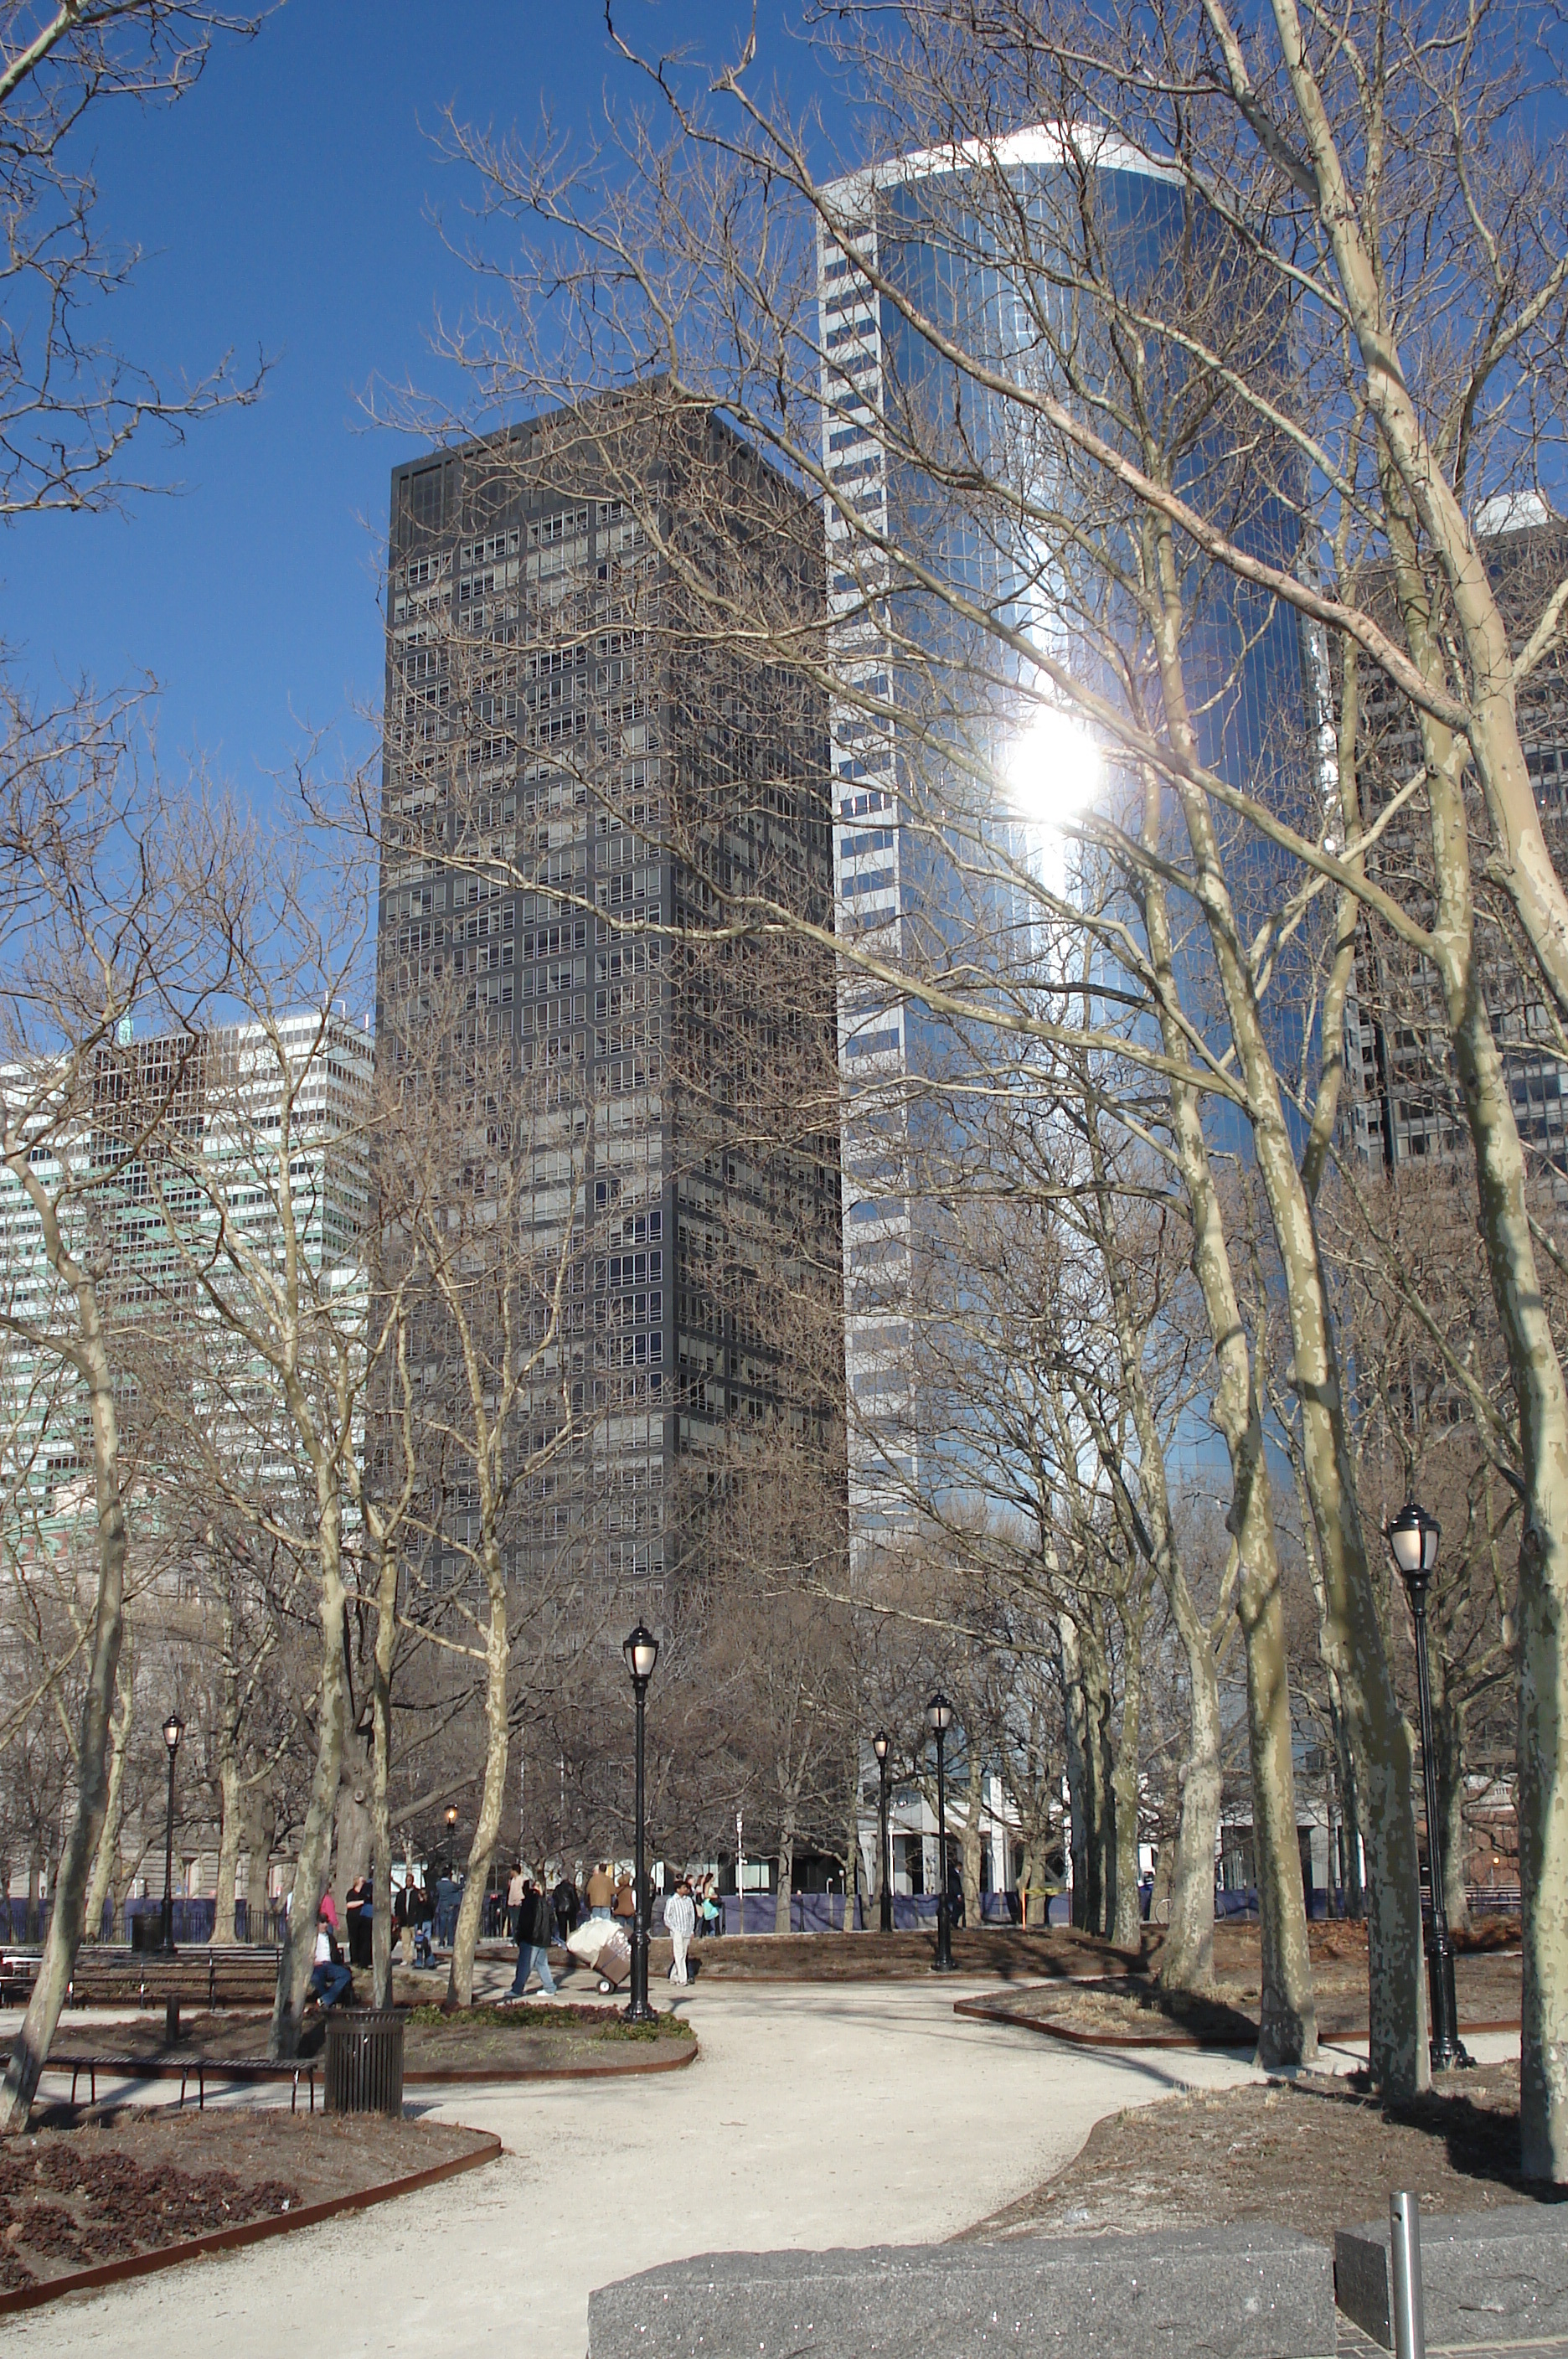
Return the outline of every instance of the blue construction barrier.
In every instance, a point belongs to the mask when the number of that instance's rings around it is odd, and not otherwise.
[[[180,1897],[172,1901],[172,1931],[176,1946],[202,1946],[213,1940],[217,1904],[214,1897]],[[141,1918],[161,1922],[162,1898],[147,1897],[125,1903],[123,1940],[128,1944],[134,1941],[133,1920]],[[235,1903],[235,1940],[243,1943],[249,1940],[249,1904],[242,1898]],[[111,1929],[103,1936],[108,1940],[114,1938]],[[106,1910],[106,1926],[112,1923]]]
[[[724,1932],[727,1935],[771,1933],[777,1930],[777,1895],[769,1893],[747,1893],[744,1897],[731,1894],[722,1897]],[[789,1926],[793,1932],[823,1932],[843,1930],[844,1895],[793,1893],[790,1899]],[[855,1927],[865,1929],[864,1905],[858,1894],[855,1900]],[[658,1900],[655,1904],[655,1932],[662,1930]]]
[[[776,1930],[777,1896],[770,1893],[746,1893],[743,1903],[739,1895],[723,1896],[724,1933],[771,1933]],[[842,1930],[844,1897],[841,1894],[794,1893],[790,1904],[790,1930],[798,1933]],[[893,1895],[894,1930],[934,1930],[937,1908],[935,1894]],[[1011,1893],[985,1893],[981,1896],[981,1918],[984,1924],[1002,1926],[1022,1923],[1018,1896]],[[859,1930],[877,1921],[877,1905],[857,1892],[855,1902],[855,1925]],[[656,1901],[655,1930],[659,1930],[659,1908]]]

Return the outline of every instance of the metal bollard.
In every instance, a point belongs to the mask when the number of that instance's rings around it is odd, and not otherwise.
[[[1389,2293],[1390,2317],[1395,2359],[1425,2359],[1424,2314],[1421,2251],[1419,2194],[1407,2191],[1391,2194],[1389,2205]]]

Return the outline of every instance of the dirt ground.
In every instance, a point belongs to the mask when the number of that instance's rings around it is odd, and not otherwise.
[[[1040,2022],[1090,2040],[1113,2041],[1119,2036],[1134,2040],[1235,2047],[1247,2045],[1256,2038],[1261,1982],[1256,1934],[1247,1945],[1232,1937],[1216,1943],[1217,1983],[1205,1996],[1162,1993],[1143,1976],[1092,1984],[1055,1982],[1000,1993],[985,2002],[987,2011]],[[1358,1943],[1344,1940],[1320,1955],[1314,1943],[1313,1973],[1320,2036],[1336,2040],[1364,2037],[1367,2029],[1367,1963],[1364,1937]],[[1513,2027],[1519,2020],[1520,1963],[1518,1954],[1486,1953],[1455,1959],[1455,1986],[1461,2029]]]
[[[931,1973],[935,1934],[925,1930],[883,1934],[876,1932],[728,1936],[698,1943],[693,1951],[701,1973],[715,1981],[787,1980],[822,1982],[912,1977]],[[1138,1954],[1122,1951],[1105,1940],[1067,1929],[1028,1930],[1017,1928],[989,1927],[972,1930],[955,1930],[951,1937],[955,1966],[964,1976],[993,1975],[1004,1981],[1037,1981],[1044,1978],[1122,1973],[1139,1964]],[[668,1940],[650,1944],[650,1978],[656,1980],[667,1971],[671,1952]]]
[[[1334,1921],[1312,1924],[1310,1937],[1320,2035],[1334,2038],[1363,2037],[1367,2029],[1367,1933],[1364,1922]],[[1461,1951],[1455,1960],[1455,1984],[1461,2027],[1516,2026],[1519,2020],[1520,1971],[1517,1925],[1481,1932],[1477,1947]],[[1258,1927],[1221,1926],[1215,1931],[1215,1974],[1230,2003],[1255,2018],[1261,1985]],[[1150,1947],[1150,1964],[1158,1970],[1158,1949]]]
[[[647,2066],[651,2047],[668,2054],[692,2044],[693,2034],[685,2020],[662,2009],[652,2027],[626,2024],[619,2005],[478,2006],[449,2017],[428,1999],[405,2020],[404,2065],[406,2075],[448,2069],[568,2071],[590,2063],[613,2069]],[[111,2058],[178,2066],[201,2060],[211,2065],[266,2057],[268,2017],[264,2012],[227,2010],[186,2016],[178,2043],[166,2045],[162,2014],[109,2026],[68,2017],[50,2051],[51,2065]],[[319,2016],[308,2020],[302,2055],[319,2060],[324,2042],[324,2025]]]
[[[964,2233],[979,2240],[1038,2231],[1148,2230],[1177,2223],[1190,2227],[1260,2218],[1329,2242],[1335,2227],[1386,2215],[1390,2190],[1417,2190],[1429,2211],[1454,2212],[1537,2200],[1519,2176],[1518,2065],[1512,2063],[1445,2075],[1432,2095],[1408,2108],[1391,2109],[1327,2076],[1181,2095],[1114,2115],[1097,2124],[1076,2159],[1052,2180]]]
[[[0,2155],[0,2295],[76,2271],[337,2198],[454,2159],[486,2143],[482,2134],[451,2125],[359,2117],[328,2119],[268,2111],[198,2113],[191,2109],[179,2114],[123,2113],[90,2127],[47,2127],[6,2144]]]

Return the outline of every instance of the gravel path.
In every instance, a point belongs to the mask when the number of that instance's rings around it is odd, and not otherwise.
[[[1035,2036],[954,2017],[952,2001],[976,1987],[959,1978],[876,1985],[698,1985],[687,2000],[703,2050],[691,2071],[632,2082],[454,2093],[452,2101],[417,2109],[500,2133],[509,2152],[482,2173],[373,2212],[7,2322],[9,2347],[29,2353],[113,2354],[123,2359],[260,2359],[288,2346],[346,2354],[503,2349],[510,2359],[576,2359],[585,2346],[588,2290],[629,2271],[709,2249],[856,2245],[942,2238],[1018,2198],[1067,2161],[1101,2115],[1185,2086],[1225,2087],[1253,2077],[1244,2060],[1218,2054],[1123,2055],[1062,2050]]]

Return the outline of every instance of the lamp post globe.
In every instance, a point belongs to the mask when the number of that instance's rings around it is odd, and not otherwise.
[[[885,1731],[879,1731],[872,1739],[872,1748],[878,1766],[879,1782],[879,1930],[885,1933],[892,1931],[892,1880],[890,1854],[888,1776],[887,1766],[891,1743]]]
[[[954,1716],[953,1706],[940,1689],[929,1700],[925,1709],[926,1722],[936,1744],[938,1798],[938,1872],[937,1939],[931,1971],[943,1973],[955,1971],[951,1944],[951,1929],[947,1879],[944,1741]]]
[[[623,1655],[635,1686],[639,1683],[645,1688],[656,1666],[659,1648],[659,1641],[652,1632],[640,1621],[623,1643]]]
[[[1432,1701],[1426,1601],[1437,1561],[1442,1530],[1437,1521],[1412,1497],[1387,1527],[1386,1538],[1409,1597],[1414,1629],[1427,1836],[1430,1907],[1427,1937],[1432,2067],[1439,2071],[1470,2060],[1458,2038],[1453,1951],[1446,1918],[1443,1862]]]
[[[168,1790],[166,1829],[166,1864],[161,1928],[161,1947],[165,1953],[172,1954],[174,1951],[172,1905],[172,1863],[176,1757],[185,1725],[177,1710],[171,1709],[165,1721],[162,1731],[168,1756]]]
[[[648,1945],[646,1843],[645,1712],[647,1689],[658,1659],[659,1641],[640,1619],[623,1643],[623,1653],[633,1685],[636,1723],[635,1752],[635,1906],[632,1930],[631,1996],[626,2012],[627,2021],[651,2021],[655,2016],[648,1996]]]

